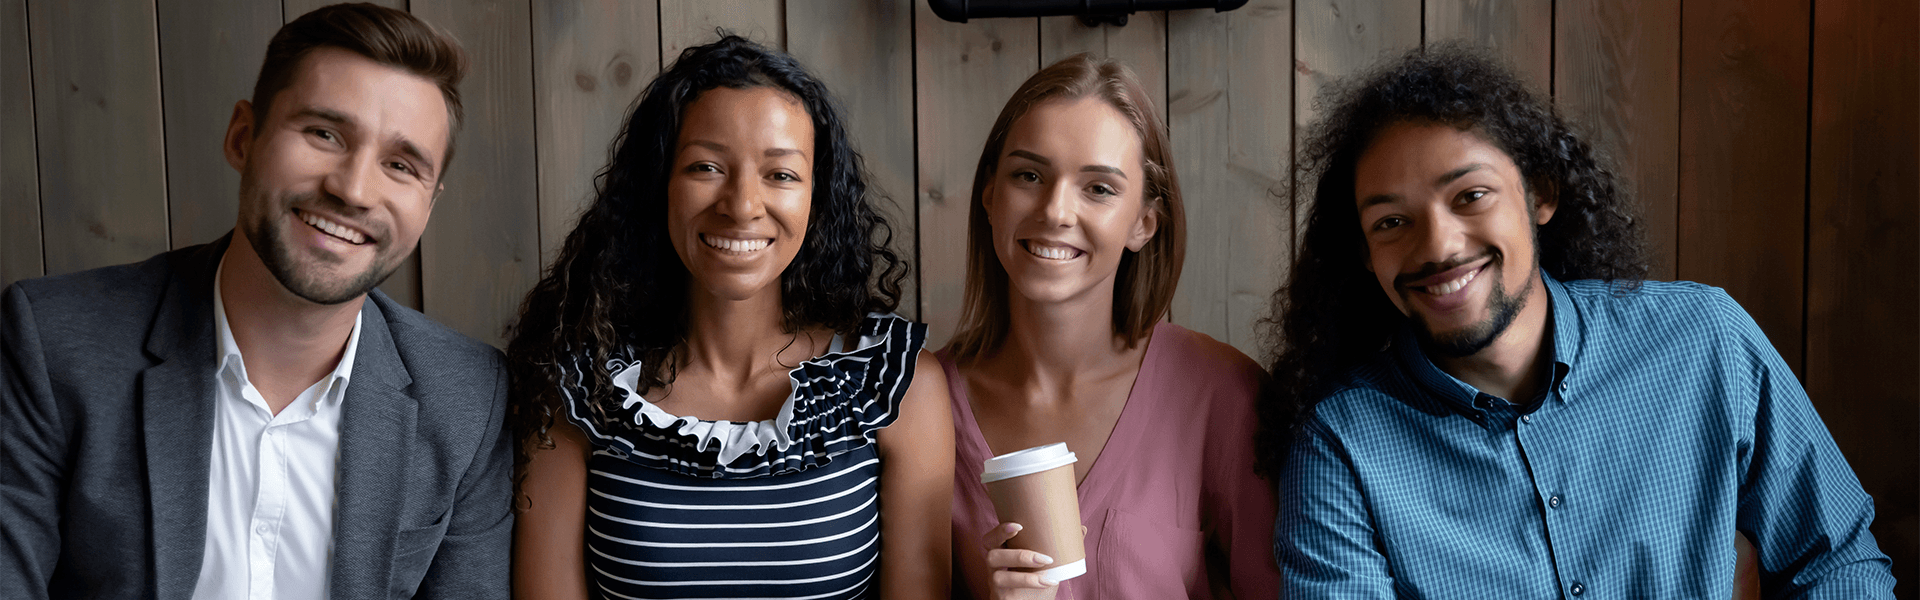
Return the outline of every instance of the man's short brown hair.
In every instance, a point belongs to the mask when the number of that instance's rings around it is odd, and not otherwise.
[[[367,3],[331,5],[314,10],[284,25],[270,41],[252,96],[256,134],[270,110],[273,97],[290,85],[301,60],[318,47],[335,47],[354,52],[378,63],[398,68],[434,82],[442,93],[450,119],[449,137],[441,168],[451,161],[455,136],[462,122],[463,113],[458,86],[468,70],[468,59],[460,44],[449,35],[405,12]]]

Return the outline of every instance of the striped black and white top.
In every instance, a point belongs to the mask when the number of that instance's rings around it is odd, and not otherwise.
[[[871,315],[861,323],[852,344],[836,338],[825,355],[806,361],[789,373],[794,389],[774,419],[747,424],[669,415],[634,392],[638,371],[629,360],[603,365],[611,373],[620,407],[589,402],[581,364],[566,390],[568,419],[585,430],[595,449],[588,461],[587,546],[589,586],[603,598],[746,598],[833,599],[874,597],[881,554],[879,480],[881,463],[874,442],[877,432],[894,422],[925,339],[927,327],[890,315]]]

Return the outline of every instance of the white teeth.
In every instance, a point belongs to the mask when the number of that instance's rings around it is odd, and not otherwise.
[[[1480,269],[1475,269],[1452,281],[1432,286],[1427,286],[1426,291],[1431,294],[1436,295],[1446,295],[1458,291],[1474,279],[1480,271]]]
[[[748,240],[733,239],[707,235],[702,234],[701,238],[704,243],[713,248],[729,252],[743,253],[756,251],[767,248],[773,240],[764,238]]]
[[[1029,242],[1025,247],[1030,253],[1042,258],[1052,260],[1067,260],[1077,257],[1079,252],[1071,247],[1057,246],[1046,246]]]
[[[328,234],[355,244],[362,244],[365,240],[365,236],[355,230],[343,226],[308,212],[302,212],[303,220],[310,225]]]

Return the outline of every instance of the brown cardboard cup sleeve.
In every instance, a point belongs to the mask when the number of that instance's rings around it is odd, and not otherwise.
[[[1032,571],[1051,581],[1062,581],[1082,575],[1087,570],[1073,465],[1078,459],[1063,443],[1055,443],[1009,453],[986,460],[983,467],[982,480],[1002,522],[1019,522],[1024,529],[1007,542],[1009,547],[1035,551],[1053,558],[1055,562],[1048,567]]]

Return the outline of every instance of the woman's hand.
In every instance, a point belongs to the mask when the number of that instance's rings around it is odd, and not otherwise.
[[[1009,570],[1015,568],[1032,569],[1050,566],[1055,562],[1053,558],[1031,550],[1005,548],[1005,543],[1021,531],[1024,527],[1017,523],[1008,522],[1000,524],[986,532],[981,539],[986,551],[986,564],[994,570],[991,579],[993,588],[991,597],[1000,600],[1050,600],[1056,596],[1058,582],[1048,580],[1035,573]],[[1082,536],[1086,531],[1086,526],[1081,526]]]

